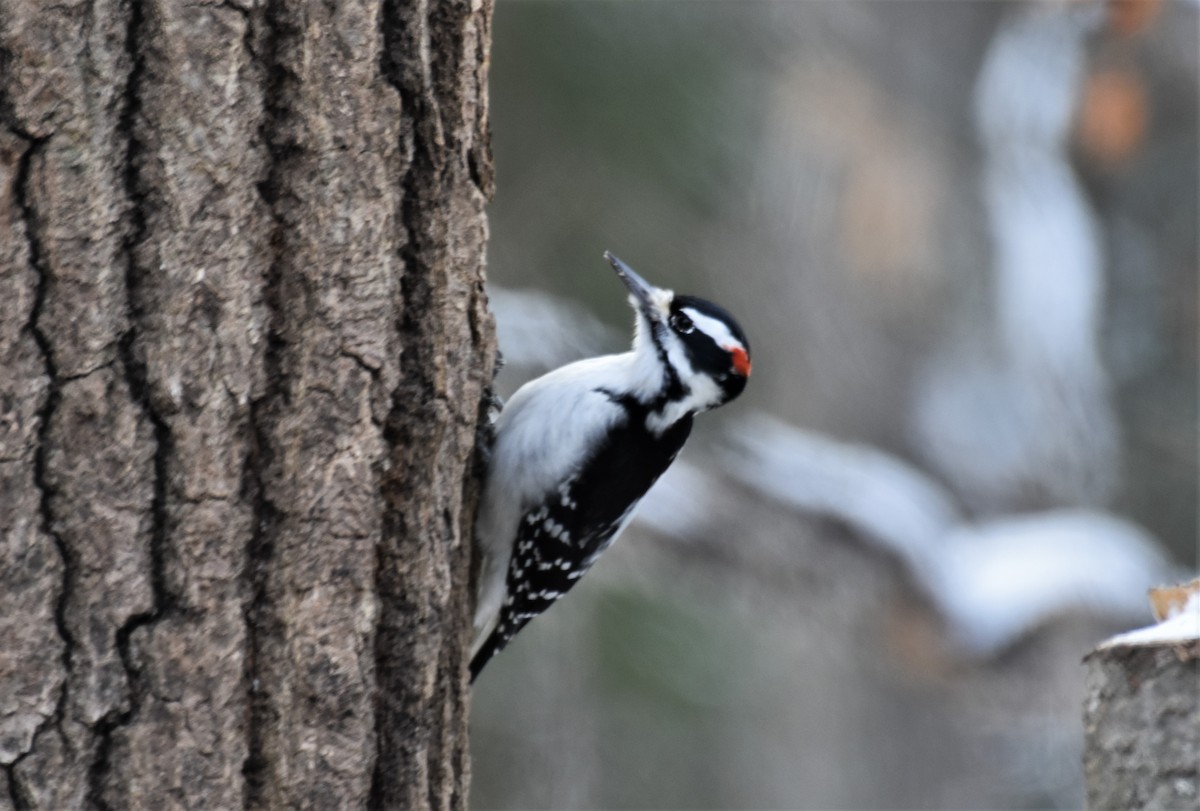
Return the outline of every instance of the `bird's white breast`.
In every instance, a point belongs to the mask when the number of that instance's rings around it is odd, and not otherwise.
[[[628,417],[625,409],[601,389],[628,390],[630,375],[634,373],[633,353],[582,360],[560,368],[525,384],[509,399],[496,422],[496,435],[476,526],[476,539],[485,556],[475,623],[480,633],[492,622],[504,597],[504,582],[511,555],[511,543],[522,515],[576,472],[590,451],[617,422]]]

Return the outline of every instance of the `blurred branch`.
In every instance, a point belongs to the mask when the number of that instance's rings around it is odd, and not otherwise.
[[[979,73],[975,96],[976,127],[983,150],[982,186],[993,247],[994,347],[959,344],[933,361],[918,390],[914,418],[918,443],[934,467],[957,486],[969,504],[986,511],[1106,502],[1114,489],[1119,462],[1118,433],[1107,376],[1100,361],[1099,343],[1104,281],[1100,228],[1069,162],[1068,137],[1082,89],[1087,39],[1104,19],[1103,3],[1028,6],[999,27]]]
[[[920,590],[948,621],[955,642],[964,653],[992,656],[1054,617],[1076,610],[1123,621],[1144,614],[1145,590],[1172,570],[1156,541],[1143,530],[1114,515],[1090,510],[1057,510],[1006,517],[973,523],[965,522],[946,491],[920,471],[876,449],[840,442],[798,429],[764,416],[750,420],[748,429],[730,437],[737,452],[726,468],[728,475],[766,498],[800,511],[836,518],[862,539],[899,558]]]

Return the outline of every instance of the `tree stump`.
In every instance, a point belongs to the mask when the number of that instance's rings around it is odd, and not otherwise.
[[[1093,809],[1179,809],[1200,807],[1200,638],[1187,635],[1186,621],[1200,627],[1200,613],[1192,611],[1156,626],[1109,640],[1084,658],[1088,668],[1085,710],[1085,744],[1084,763],[1088,805]],[[1186,627],[1184,637],[1158,632],[1172,622]]]

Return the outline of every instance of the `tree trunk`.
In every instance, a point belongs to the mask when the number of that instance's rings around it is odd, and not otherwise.
[[[475,437],[495,351],[482,288],[486,202],[491,185],[486,86],[491,0],[175,3],[162,0],[0,0],[0,616],[0,808],[313,807],[461,808],[465,805],[469,542],[476,490]]]
[[[1179,643],[1103,646],[1088,655],[1084,766],[1089,809],[1172,809],[1195,808],[1200,802],[1200,641],[1195,640]]]

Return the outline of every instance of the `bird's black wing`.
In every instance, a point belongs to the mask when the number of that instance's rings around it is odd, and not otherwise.
[[[632,419],[612,431],[580,470],[548,493],[541,503],[525,513],[519,524],[507,576],[507,595],[494,630],[470,663],[472,681],[491,657],[504,648],[529,620],[545,611],[575,585],[608,546],[636,504],[672,462],[691,430],[692,419],[688,415],[659,436],[647,432],[644,419]]]

